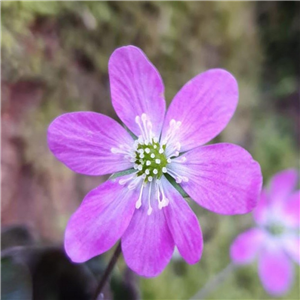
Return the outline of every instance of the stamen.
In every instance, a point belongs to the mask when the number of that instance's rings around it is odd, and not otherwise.
[[[142,196],[144,185],[145,184],[142,184],[138,200],[137,201],[135,206],[138,210],[141,206],[142,204]]]
[[[166,198],[162,185],[160,181],[157,181],[157,193],[158,205],[159,209],[161,209],[169,204],[169,200]]]
[[[186,176],[182,176],[178,174],[178,173],[173,170],[172,170],[169,168],[167,168],[168,174],[172,176],[178,184],[179,183],[183,182],[187,182],[189,181],[187,177]]]
[[[149,207],[147,213],[149,216],[150,216],[152,212],[151,201],[151,194],[152,184],[150,181],[149,188],[148,201],[148,205]]]
[[[150,156],[151,158],[155,158],[155,154],[153,152]]]
[[[159,159],[157,159],[155,160],[156,164],[160,164],[161,162],[161,160]]]
[[[158,170],[156,169],[154,169],[153,172],[154,174],[158,174]]]
[[[146,161],[146,165],[149,166],[151,165],[151,161],[147,160],[149,161]]]

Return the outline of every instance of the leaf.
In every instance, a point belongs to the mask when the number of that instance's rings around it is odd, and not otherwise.
[[[31,277],[28,268],[24,265],[20,263],[16,263],[13,259],[9,257],[1,258],[1,300],[28,300],[32,299],[32,288]]]
[[[136,170],[132,168],[133,169],[130,169],[123,171],[112,174],[109,178],[109,179],[113,179],[117,178],[121,176],[127,175],[135,172]]]

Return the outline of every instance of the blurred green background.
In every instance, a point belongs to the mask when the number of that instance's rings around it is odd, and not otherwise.
[[[5,2],[1,2],[2,30],[2,113],[2,228],[17,224],[27,225],[38,245],[61,245],[66,224],[86,193],[107,178],[82,176],[74,173],[53,158],[47,147],[46,138],[47,126],[57,116],[66,112],[82,110],[93,110],[117,118],[111,105],[107,67],[109,57],[116,47],[132,44],[141,48],[161,73],[166,87],[166,99],[169,104],[173,97],[183,84],[202,71],[217,67],[225,68],[235,76],[239,84],[240,95],[238,108],[229,125],[213,142],[231,142],[246,148],[261,165],[265,184],[274,173],[286,168],[297,167],[300,132],[299,109],[299,55],[300,17],[299,2],[63,2]],[[204,250],[202,259],[198,264],[191,266],[174,259],[159,277],[151,279],[138,278],[128,271],[121,259],[115,271],[115,278],[120,279],[126,275],[136,293],[127,299],[189,299],[210,279],[230,263],[228,248],[235,236],[240,232],[252,226],[251,215],[235,216],[223,216],[214,214],[192,204],[204,232]],[[259,281],[255,264],[230,272],[223,283],[206,297],[213,299],[272,299],[264,291]],[[299,267],[297,271],[293,288],[283,299],[299,299]],[[116,285],[112,284],[115,299],[127,298],[118,294]],[[101,257],[101,263],[105,264],[111,252]],[[59,299],[52,296],[46,299]]]

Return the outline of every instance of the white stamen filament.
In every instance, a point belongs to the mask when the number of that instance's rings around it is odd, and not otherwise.
[[[169,168],[167,168],[168,174],[172,176],[178,184],[179,183],[183,182],[187,182],[189,181],[187,177],[186,176],[182,176],[178,174],[178,173],[173,170],[172,170]]]

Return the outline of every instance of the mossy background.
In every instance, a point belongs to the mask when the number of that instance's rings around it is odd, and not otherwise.
[[[246,148],[261,165],[265,184],[275,172],[288,168],[297,168],[299,161],[299,76],[299,55],[300,13],[299,2],[123,2],[42,2],[1,2],[2,37],[2,225],[23,224],[31,228],[41,244],[62,244],[66,223],[87,192],[104,181],[103,177],[96,178],[75,174],[57,161],[48,150],[46,140],[47,127],[54,118],[65,112],[84,110],[93,110],[117,118],[111,106],[107,65],[110,54],[119,46],[132,44],[141,48],[161,73],[166,87],[166,98],[168,105],[182,85],[198,73],[210,68],[225,68],[237,78],[240,91],[239,104],[236,112],[229,125],[213,142],[231,142]],[[235,216],[217,215],[191,204],[197,214],[204,233],[204,252],[200,262],[192,267],[174,259],[159,277],[151,279],[136,278],[142,299],[189,299],[211,278],[225,267],[230,261],[228,251],[231,242],[239,232],[252,226],[251,215]],[[272,299],[261,287],[254,264],[231,272],[224,282],[208,295],[207,299]],[[281,299],[299,299],[299,267],[296,267],[295,281],[292,290]],[[124,270],[124,264],[121,260],[117,268]]]

